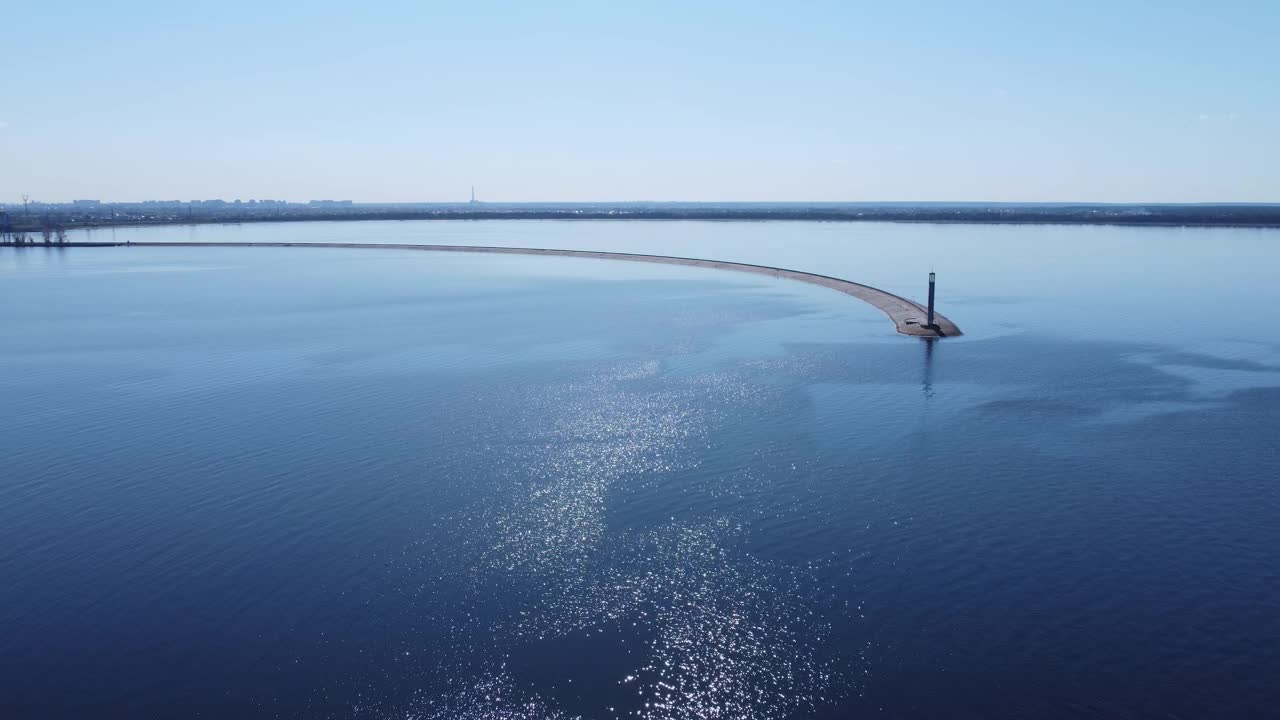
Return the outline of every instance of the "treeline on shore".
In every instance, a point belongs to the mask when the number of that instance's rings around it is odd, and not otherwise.
[[[301,209],[262,211],[200,211],[189,208],[181,212],[135,211],[125,205],[98,212],[47,211],[39,215],[0,212],[0,242],[11,244],[65,243],[66,229],[148,225],[313,221],[406,220],[690,220],[967,223],[986,224],[1090,224],[1094,225],[1280,227],[1280,205],[1041,205],[1019,204],[852,204],[685,203],[625,204],[498,204],[418,206],[351,205],[340,209]]]
[[[44,225],[35,230],[20,229],[0,224],[0,245],[12,245],[19,246],[40,244],[45,245],[65,245],[67,241],[67,228],[61,224],[55,225]]]

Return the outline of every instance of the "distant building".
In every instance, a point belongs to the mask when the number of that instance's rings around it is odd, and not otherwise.
[[[353,206],[353,200],[312,200],[307,203],[311,206],[320,207]]]
[[[72,200],[72,205],[76,207],[89,207],[102,205],[100,200],[83,199]]]

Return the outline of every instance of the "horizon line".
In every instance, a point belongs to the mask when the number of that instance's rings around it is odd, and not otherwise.
[[[1280,205],[1280,199],[1268,201],[1210,200],[1180,201],[1162,200],[1140,201],[1052,200],[771,200],[690,200],[668,199],[661,200],[641,199],[618,200],[359,200],[348,198],[313,198],[305,200],[287,200],[267,197],[260,199],[255,197],[226,199],[217,197],[185,199],[169,199],[152,198],[128,200],[77,197],[63,200],[41,200],[33,198],[26,200],[0,202],[0,206],[22,207],[26,205],[69,205],[79,202],[90,202],[102,205],[121,205],[147,203],[186,204],[207,202],[304,205],[326,203],[360,205],[590,205],[655,204],[716,205],[764,204],[783,205],[1020,205],[1088,205],[1093,206],[1212,205],[1265,206]]]

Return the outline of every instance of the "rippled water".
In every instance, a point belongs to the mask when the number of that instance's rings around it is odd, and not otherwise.
[[[0,250],[0,301],[11,310],[0,335],[0,709],[5,717],[702,718],[1268,716],[1280,699],[1272,678],[1280,675],[1280,344],[1260,320],[1280,296],[1267,271],[1280,259],[1280,234],[1270,231],[773,223],[438,222],[305,224],[97,231],[95,239],[440,242],[641,251],[759,262],[838,275],[917,297],[930,263],[939,270],[944,310],[968,335],[930,345],[897,335],[879,312],[839,293],[771,278],[686,268],[574,259],[347,250],[114,248]]]

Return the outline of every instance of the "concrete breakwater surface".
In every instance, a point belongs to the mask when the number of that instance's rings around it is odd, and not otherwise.
[[[491,253],[558,256],[671,264],[762,274],[823,286],[857,298],[877,308],[892,320],[898,333],[921,337],[954,337],[962,334],[957,325],[942,315],[935,313],[932,328],[926,323],[927,309],[919,303],[867,285],[829,276],[769,266],[706,259],[616,252],[534,248],[423,244],[307,243],[281,243],[148,242],[137,244],[152,247],[301,247],[355,249],[387,249],[447,252]],[[123,245],[119,243],[75,243],[79,245]]]

